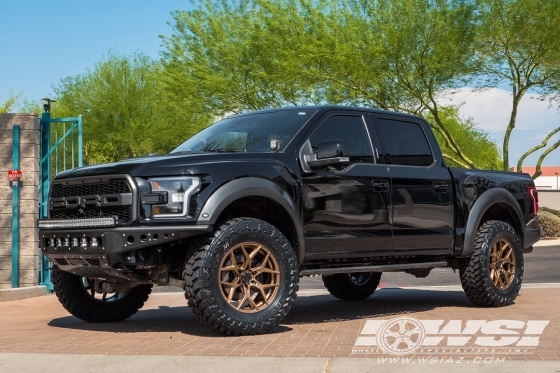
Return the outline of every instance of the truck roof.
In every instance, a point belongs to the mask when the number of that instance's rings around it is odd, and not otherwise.
[[[422,117],[415,115],[400,112],[385,110],[371,108],[350,106],[338,105],[312,105],[310,106],[287,106],[276,108],[265,109],[247,112],[235,115],[236,116],[250,115],[256,113],[261,113],[274,112],[288,110],[317,110],[326,111],[335,109],[353,111],[353,110],[360,111],[367,111],[369,112],[383,114],[383,113],[395,115],[404,116],[417,119],[423,119]]]

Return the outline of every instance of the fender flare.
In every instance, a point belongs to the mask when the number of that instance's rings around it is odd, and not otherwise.
[[[295,227],[298,242],[297,253],[300,264],[302,263],[305,251],[304,237],[301,218],[293,201],[288,193],[272,182],[265,179],[253,177],[246,177],[230,181],[218,188],[207,200],[204,204],[201,210],[197,221],[197,225],[214,225],[218,218],[225,208],[235,201],[241,198],[255,196],[265,197],[274,201],[281,205],[289,214]],[[208,214],[206,218],[202,216]]]
[[[493,188],[484,192],[476,201],[470,212],[465,232],[465,238],[461,257],[467,257],[471,255],[474,250],[474,246],[476,237],[476,232],[479,226],[484,213],[493,205],[500,203],[504,203],[511,207],[515,212],[522,231],[517,233],[521,235],[522,243],[524,239],[524,232],[523,215],[516,199],[507,191],[501,188]]]

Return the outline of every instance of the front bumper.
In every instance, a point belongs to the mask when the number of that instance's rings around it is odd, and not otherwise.
[[[213,228],[209,225],[194,225],[192,226],[172,226],[156,227],[150,226],[109,228],[52,230],[45,229],[39,230],[40,248],[52,263],[64,270],[69,270],[74,273],[85,272],[101,276],[114,271],[113,266],[121,261],[121,254],[152,246],[163,244],[185,238],[211,232]],[[72,245],[72,240],[78,238],[78,245]],[[91,244],[95,239],[96,245]],[[49,241],[54,242],[53,246]]]

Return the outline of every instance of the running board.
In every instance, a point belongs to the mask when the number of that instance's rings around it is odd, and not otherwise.
[[[369,266],[345,267],[330,268],[310,269],[300,271],[300,276],[321,275],[330,275],[344,273],[376,272],[391,272],[412,269],[443,267],[447,267],[448,263],[444,261],[440,261],[438,262],[427,262],[421,263],[399,264],[381,265]]]

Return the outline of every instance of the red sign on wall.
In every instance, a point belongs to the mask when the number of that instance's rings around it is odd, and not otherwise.
[[[13,181],[16,181],[22,177],[22,171],[20,170],[8,170],[8,178]]]

